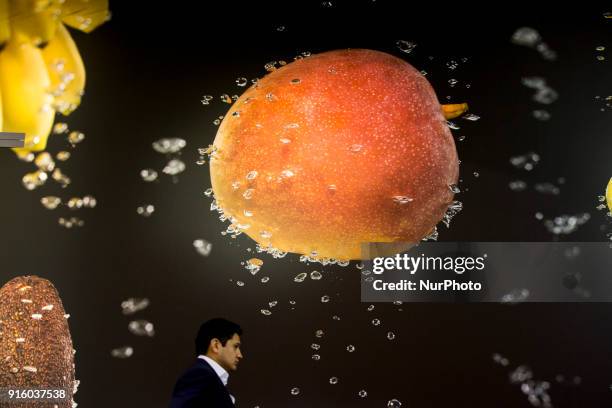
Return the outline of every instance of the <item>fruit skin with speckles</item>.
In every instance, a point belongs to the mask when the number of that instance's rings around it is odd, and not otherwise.
[[[283,251],[309,255],[314,251],[317,258],[362,259],[361,244],[371,242],[417,242],[428,235],[442,218],[453,198],[449,185],[457,183],[458,159],[455,144],[434,91],[427,80],[407,62],[385,53],[362,49],[332,51],[297,60],[271,72],[245,92],[227,113],[216,135],[210,165],[212,187],[218,204],[232,223],[264,247],[272,247]]]
[[[611,213],[612,213],[612,178],[611,178],[607,186],[606,191],[606,199],[608,207]]]
[[[75,377],[73,347],[65,312],[57,291],[50,281],[35,276],[23,276],[12,279],[0,289],[0,384],[4,387],[12,388],[51,389],[66,389],[67,397],[61,401],[54,402],[60,408],[71,408],[74,383]],[[44,401],[20,403],[18,407],[31,408],[46,408],[54,405],[45,400]]]

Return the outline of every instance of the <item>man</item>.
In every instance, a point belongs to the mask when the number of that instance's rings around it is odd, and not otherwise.
[[[239,325],[222,318],[214,318],[202,324],[195,339],[197,360],[179,379],[174,388],[170,408],[233,408],[235,404],[235,399],[226,388],[229,376],[229,371],[236,371],[238,363],[243,357],[240,349],[242,330]]]

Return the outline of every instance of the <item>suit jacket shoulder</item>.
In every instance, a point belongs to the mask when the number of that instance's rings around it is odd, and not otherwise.
[[[193,365],[184,372],[178,380],[174,388],[170,405],[170,408],[233,408],[234,406],[228,391],[210,365],[202,359],[198,359]]]

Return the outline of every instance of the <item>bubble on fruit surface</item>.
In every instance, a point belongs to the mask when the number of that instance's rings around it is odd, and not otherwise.
[[[394,196],[393,199],[394,202],[400,204],[406,204],[411,202],[415,200],[414,199],[410,197],[406,196]]]
[[[150,205],[145,205],[137,207],[136,211],[138,215],[140,215],[144,217],[149,217],[153,214],[155,210],[155,206],[148,204]]]
[[[152,337],[155,335],[154,326],[152,323],[146,320],[133,320],[128,325],[128,330],[133,334],[139,336],[143,336]]]
[[[184,171],[186,167],[183,161],[182,161],[178,159],[171,159],[166,165],[163,169],[163,173],[174,176]]]
[[[500,300],[501,303],[514,304],[520,303],[525,301],[529,298],[530,294],[529,290],[525,288],[516,289],[502,296]]]
[[[510,157],[510,163],[516,168],[525,170],[529,171],[533,170],[535,166],[539,163],[540,157],[537,153],[531,152],[522,155]]]
[[[125,315],[131,315],[135,313],[145,309],[149,306],[150,302],[148,298],[129,298],[121,303],[122,313]]]
[[[118,348],[111,350],[111,355],[116,358],[123,359],[128,358],[132,356],[134,352],[133,348],[129,346],[125,346],[125,347]]]
[[[197,253],[205,257],[210,255],[210,254],[212,250],[212,243],[209,242],[203,239],[197,239],[193,241],[193,245]]]

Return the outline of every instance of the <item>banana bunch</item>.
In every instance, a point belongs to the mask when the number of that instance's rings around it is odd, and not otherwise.
[[[0,0],[0,130],[7,132],[25,132],[25,147],[13,149],[18,156],[25,157],[31,152],[45,150],[56,112],[68,115],[78,107],[84,91],[85,81],[85,69],[79,52],[66,26],[88,33],[109,19],[108,0]]]

